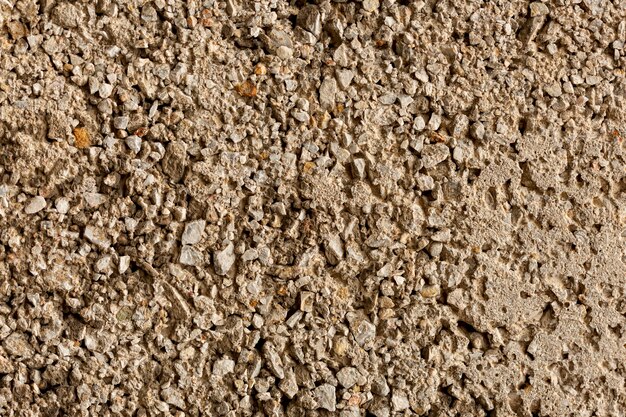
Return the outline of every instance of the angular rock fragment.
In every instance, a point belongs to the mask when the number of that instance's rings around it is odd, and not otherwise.
[[[218,275],[226,275],[230,270],[235,262],[236,258],[234,252],[234,246],[231,241],[223,250],[215,252],[213,256],[215,271]]]
[[[46,201],[43,197],[39,196],[36,196],[31,199],[28,203],[24,209],[25,214],[34,214],[42,210],[46,207]]]
[[[193,245],[197,243],[201,240],[203,231],[204,231],[206,225],[206,221],[202,220],[198,220],[187,223],[181,239],[183,245]]]

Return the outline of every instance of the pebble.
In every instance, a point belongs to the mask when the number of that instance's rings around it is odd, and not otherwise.
[[[235,367],[235,362],[231,359],[220,359],[214,362],[212,373],[218,377],[223,377],[234,371]]]
[[[471,133],[474,138],[480,140],[484,139],[485,132],[485,128],[482,122],[476,122],[472,125],[471,129]]]
[[[197,250],[191,246],[187,245],[181,248],[181,252],[179,260],[180,264],[192,266],[199,265],[202,263],[203,257],[201,253]]]
[[[6,351],[10,355],[19,357],[28,358],[32,357],[35,351],[33,347],[29,341],[24,333],[18,332],[14,332],[9,335],[2,341],[2,345]]]
[[[435,113],[433,113],[430,118],[428,124],[428,128],[433,131],[437,131],[441,125],[441,116]]]
[[[125,140],[125,142],[129,149],[130,149],[136,154],[140,152],[141,149],[142,139],[135,135],[129,135]]]
[[[93,226],[89,225],[84,228],[84,237],[89,241],[97,246],[102,249],[106,249],[110,247],[111,243],[105,231],[100,228]]]
[[[350,85],[354,77],[354,74],[352,70],[346,69],[339,69],[335,71],[336,77],[336,78],[340,88],[344,90],[348,88]]]
[[[356,384],[359,378],[359,374],[356,368],[352,367],[344,367],[336,375],[337,379],[341,385],[345,388],[350,388]]]
[[[337,91],[337,83],[335,79],[336,78],[326,77],[322,83],[319,89],[320,104],[326,108],[333,108],[335,104],[335,99]]]
[[[31,199],[28,203],[24,209],[25,214],[34,214],[42,210],[46,207],[46,201],[43,197],[39,196],[38,196],[31,198]]]
[[[113,124],[116,130],[117,129],[124,130],[127,128],[129,121],[130,120],[128,116],[118,116],[120,117],[115,117],[113,120]]]
[[[206,220],[198,220],[187,223],[181,239],[183,245],[192,245],[197,244],[201,240],[203,232],[205,228],[206,224]]]
[[[323,384],[314,389],[314,396],[319,408],[322,408],[332,412],[336,411],[336,398],[335,387],[329,384]]]
[[[235,262],[236,258],[234,252],[234,246],[231,241],[223,250],[215,252],[213,257],[215,269],[215,272],[219,275],[226,275],[230,270]]]
[[[444,144],[438,143],[439,144],[425,145],[424,146],[421,153],[423,166],[427,169],[432,168],[444,161],[450,157],[450,151],[448,147]]]
[[[410,404],[408,398],[404,392],[394,389],[391,400],[392,406],[394,411],[402,411],[406,410],[410,408]]]
[[[300,9],[297,16],[297,23],[299,26],[313,34],[316,37],[320,35],[322,30],[322,22],[321,15],[320,11],[318,7],[313,5],[308,5]]]
[[[326,256],[328,260],[332,265],[336,265],[343,259],[344,255],[344,250],[342,245],[341,238],[337,235],[332,235],[328,240],[325,249]]]
[[[385,377],[381,375],[377,375],[372,378],[371,383],[371,389],[373,393],[382,396],[386,396],[390,393],[390,389],[387,382]]]
[[[434,180],[431,176],[427,175],[420,175],[417,179],[417,184],[418,188],[422,191],[428,191],[433,189],[435,184]]]
[[[55,200],[55,207],[58,213],[62,214],[66,214],[69,210],[69,200],[64,197],[60,197]]]
[[[370,322],[366,319],[356,319],[350,323],[352,332],[357,343],[361,346],[363,346],[372,341],[373,341],[376,335],[376,327]]]
[[[263,346],[263,349],[262,349],[264,357],[267,362],[269,368],[272,372],[277,378],[282,379],[285,377],[285,373],[282,362],[281,358],[278,354],[274,345],[270,342],[266,342]]]
[[[533,17],[540,16],[544,16],[549,14],[549,10],[546,4],[538,1],[537,1],[530,3],[530,16]]]
[[[280,381],[279,385],[279,389],[290,399],[295,397],[299,390],[295,374],[293,371],[289,370],[289,371],[285,372],[285,378]]]
[[[130,265],[130,256],[120,256],[119,259],[118,267],[118,271],[120,274],[124,274],[128,269]]]
[[[369,12],[373,12],[379,9],[380,5],[380,4],[379,0],[363,0],[363,7],[365,11]]]

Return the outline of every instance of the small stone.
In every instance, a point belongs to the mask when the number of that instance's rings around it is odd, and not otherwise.
[[[364,159],[360,158],[357,158],[353,160],[352,165],[352,172],[355,177],[359,179],[364,179],[365,177],[366,171],[366,163]]]
[[[433,189],[434,187],[434,180],[431,176],[427,175],[420,175],[417,179],[417,184],[418,188],[422,191],[428,191]]]
[[[69,210],[69,201],[68,199],[64,197],[59,197],[55,202],[55,207],[58,213],[62,214],[66,214]]]
[[[222,377],[234,371],[235,363],[232,359],[220,359],[215,361],[213,365],[213,369],[212,371],[214,376]]]
[[[356,319],[351,324],[351,329],[355,339],[360,346],[363,346],[374,339],[376,335],[376,327],[370,322],[366,319]]]
[[[101,205],[105,202],[106,202],[107,198],[104,194],[87,192],[83,194],[83,198],[86,204],[89,208],[95,208]]]
[[[305,312],[312,312],[313,310],[314,297],[314,293],[313,293],[309,291],[302,291],[300,294],[300,310],[304,311]]]
[[[356,368],[352,367],[344,367],[336,375],[337,379],[342,386],[346,388],[350,388],[356,384],[359,378],[359,374]]]
[[[281,358],[276,351],[274,344],[270,342],[266,342],[263,346],[262,351],[263,351],[263,355],[267,363],[268,367],[277,378],[283,379],[285,376],[283,365]]]
[[[320,105],[326,108],[330,108],[334,107],[335,103],[335,98],[337,91],[337,83],[335,79],[327,76],[322,83],[319,89],[319,95]]]
[[[118,117],[113,118],[113,124],[115,129],[125,130],[127,128],[129,121],[130,120],[128,116],[122,116]]]
[[[541,16],[545,16],[549,14],[549,10],[546,4],[545,4],[541,2],[538,1],[530,3],[530,16],[532,17]]]
[[[141,150],[141,146],[142,142],[141,138],[135,135],[129,135],[125,140],[126,145],[136,154]]]
[[[219,275],[225,275],[228,273],[235,262],[234,246],[232,242],[231,242],[222,250],[214,253],[213,259],[214,261],[215,272]]]
[[[20,39],[21,38],[27,35],[28,32],[25,26],[20,22],[16,20],[15,20],[8,22],[6,26],[7,26],[9,33],[14,40]]]
[[[331,265],[336,265],[343,259],[344,255],[344,250],[342,245],[341,238],[337,235],[332,235],[328,240],[325,246],[325,253],[328,260]]]
[[[426,125],[426,123],[423,116],[419,115],[420,116],[416,116],[413,122],[413,128],[418,131],[421,131],[425,129]]]
[[[473,124],[471,128],[471,132],[472,136],[476,139],[481,140],[484,138],[485,132],[485,128],[484,126],[481,122],[477,122]]]
[[[437,144],[425,145],[421,153],[422,157],[422,161],[424,168],[428,169],[433,167],[444,161],[449,158],[450,154],[449,148],[445,144],[439,143]]]
[[[110,97],[113,91],[113,87],[111,84],[105,83],[101,83],[99,87],[98,93],[101,98],[106,98]]]
[[[391,415],[391,411],[386,399],[381,398],[376,400],[371,404],[369,408],[369,412],[375,417],[388,417]]]
[[[78,127],[73,130],[73,134],[75,139],[75,146],[80,149],[83,149],[91,146],[91,140],[88,131],[83,127]]]
[[[338,46],[333,54],[333,60],[341,67],[349,67],[351,62],[350,61],[350,51],[346,43],[342,43],[339,47]]]
[[[396,95],[392,93],[388,93],[383,95],[378,98],[378,102],[381,104],[386,105],[391,105],[396,102],[397,97]]]
[[[290,59],[293,55],[293,50],[290,48],[286,46],[279,46],[276,51],[276,55],[280,58],[286,60],[286,59]]]
[[[96,262],[95,269],[98,272],[104,274],[108,276],[112,273],[111,264],[111,257],[107,255],[102,257]]]
[[[201,240],[203,232],[205,228],[206,224],[206,220],[198,220],[187,223],[181,239],[183,245],[193,245],[197,243]]]
[[[336,410],[336,398],[335,387],[329,384],[322,384],[316,388],[313,392],[314,397],[317,402],[319,408],[322,408],[332,412]]]
[[[101,229],[94,226],[88,225],[84,231],[84,237],[89,241],[102,249],[106,249],[110,247],[111,243],[107,236],[105,231]]]
[[[235,86],[235,90],[242,96],[247,97],[256,97],[257,93],[257,88],[251,81],[247,80]]]
[[[185,299],[175,287],[167,282],[161,282],[166,296],[171,304],[171,312],[173,317],[182,320],[187,320],[190,316],[190,309]]]
[[[439,114],[433,113],[430,118],[428,124],[428,128],[433,131],[434,131],[438,130],[441,125],[441,117]]]
[[[83,18],[83,14],[81,10],[75,5],[69,2],[60,2],[54,9],[52,13],[52,21],[56,24],[66,29],[72,29],[78,27]]]
[[[25,214],[34,214],[42,210],[46,207],[46,201],[43,197],[39,196],[36,196],[31,199],[24,209]]]
[[[386,396],[389,394],[390,390],[385,377],[381,375],[376,375],[378,376],[374,376],[371,382],[371,389],[373,393],[382,396]]]
[[[253,261],[259,257],[259,255],[257,250],[253,248],[252,248],[245,251],[242,256],[242,260],[245,262]]]
[[[183,396],[180,390],[176,389],[172,387],[164,388],[161,393],[161,397],[165,402],[174,406],[182,409],[186,408],[186,404]]]
[[[449,242],[451,238],[451,233],[450,229],[443,229],[433,234],[431,237],[432,240],[438,242]]]
[[[294,371],[289,370],[285,372],[285,377],[279,384],[279,389],[290,399],[294,397],[298,392],[298,387],[297,382]]]
[[[201,264],[203,258],[201,253],[197,250],[191,246],[183,246],[181,250],[181,254],[179,260],[180,263],[184,265],[188,265],[192,266]]]
[[[452,132],[453,137],[460,137],[464,135],[467,131],[469,124],[469,120],[467,116],[461,113],[457,115],[454,119],[453,125]]]
[[[463,148],[459,146],[458,146],[454,148],[454,150],[452,156],[454,160],[460,163],[463,162],[465,154],[464,156],[464,153]]]
[[[340,88],[344,90],[348,88],[350,85],[354,77],[354,72],[348,69],[338,69],[335,74]]]
[[[122,274],[127,271],[130,265],[130,256],[120,256],[118,266],[118,271],[121,275]]]
[[[409,400],[404,392],[394,389],[391,401],[394,411],[402,411],[408,409],[410,406]]]
[[[363,7],[365,11],[369,12],[373,12],[379,9],[380,5],[380,4],[379,0],[364,0],[363,3]]]
[[[557,81],[544,87],[545,92],[548,94],[552,97],[556,98],[561,96],[562,94],[562,90],[561,83]]]
[[[300,9],[297,16],[297,25],[308,31],[317,37],[321,34],[322,28],[322,17],[320,11],[318,7],[314,5],[309,5]]]
[[[440,292],[439,286],[437,285],[425,285],[420,292],[421,296],[425,298],[434,298],[438,296]]]
[[[168,175],[173,182],[177,182],[181,180],[184,174],[187,162],[187,153],[185,144],[181,141],[176,141],[169,144],[165,153],[162,163],[163,172]]]
[[[24,333],[12,332],[2,343],[3,346],[9,354],[13,356],[17,356],[29,358],[34,354],[34,348],[30,343]]]

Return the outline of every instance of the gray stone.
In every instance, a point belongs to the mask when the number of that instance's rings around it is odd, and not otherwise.
[[[337,379],[342,386],[346,388],[350,388],[356,384],[359,378],[359,374],[356,368],[352,367],[344,367],[336,375]]]
[[[179,260],[180,264],[192,266],[201,264],[203,259],[202,253],[197,250],[191,246],[186,245],[181,248],[181,254]]]
[[[135,153],[139,153],[141,149],[142,139],[139,137],[135,135],[129,135],[125,140],[125,142],[129,149],[130,149]]]
[[[215,271],[218,275],[226,275],[230,270],[235,262],[236,258],[234,252],[234,246],[231,241],[223,250],[215,252],[213,256]]]
[[[228,374],[233,372],[235,367],[235,362],[230,359],[219,359],[214,362],[212,371],[214,376],[222,377]]]
[[[31,199],[28,203],[24,209],[25,214],[34,214],[42,210],[46,207],[46,201],[43,197],[39,196],[36,196]]]
[[[332,412],[336,410],[336,398],[335,387],[329,384],[322,384],[314,389],[313,394],[319,408],[322,408]]]
[[[181,241],[183,245],[193,245],[200,242],[204,230],[206,225],[206,220],[195,220],[197,221],[192,221],[186,224],[185,229],[183,233]]]
[[[308,5],[300,9],[297,16],[297,25],[310,32],[317,37],[319,36],[322,30],[322,18],[321,13],[318,7],[314,5]]]

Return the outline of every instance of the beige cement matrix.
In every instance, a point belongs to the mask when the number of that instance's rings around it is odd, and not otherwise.
[[[296,416],[385,417],[408,416],[623,416],[626,412],[626,263],[625,80],[626,2],[622,0],[550,0],[546,1],[296,0],[0,0],[0,416]]]

